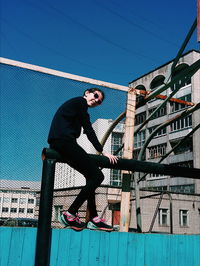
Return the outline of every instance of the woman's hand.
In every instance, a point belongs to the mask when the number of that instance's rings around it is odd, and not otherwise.
[[[114,164],[117,163],[118,159],[118,157],[109,153],[105,152],[102,152],[102,155],[108,157],[110,161],[110,163]]]

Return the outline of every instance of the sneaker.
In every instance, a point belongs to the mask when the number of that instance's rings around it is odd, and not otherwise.
[[[101,218],[97,216],[98,217],[94,217],[91,221],[88,222],[87,227],[88,229],[95,230],[111,231],[113,231],[113,227],[109,225],[106,224],[104,219],[101,219]]]
[[[81,222],[79,217],[77,213],[77,215],[73,215],[68,212],[63,212],[59,218],[60,223],[66,227],[72,228],[73,229],[77,231],[80,231],[84,229],[86,225],[85,223]]]

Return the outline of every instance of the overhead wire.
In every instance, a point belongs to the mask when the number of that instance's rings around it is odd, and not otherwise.
[[[17,32],[22,35],[26,38],[35,43],[39,46],[43,48],[47,49],[52,53],[56,54],[67,59],[71,61],[87,67],[91,69],[104,70],[105,72],[105,67],[101,67],[83,62],[65,54],[51,47],[50,47],[42,42],[39,41],[32,37],[33,36],[29,34],[20,29],[19,27],[11,23],[6,19],[2,17],[1,16],[1,20]],[[15,47],[10,43],[4,32],[3,33],[1,28],[1,34],[8,44],[10,46],[11,50],[14,50],[17,55],[17,53]],[[126,75],[130,75],[133,73],[119,71],[108,70],[110,73],[115,74]]]
[[[15,46],[10,42],[8,37],[7,36],[2,30],[1,28],[0,31],[1,36],[6,42],[12,51],[14,51],[14,54],[19,54]]]
[[[155,59],[155,57],[153,58],[141,53],[134,51],[123,46],[113,41],[104,35],[92,29],[92,28],[85,24],[77,20],[62,10],[59,9],[48,2],[44,0],[40,3],[44,4],[45,2],[45,8],[47,7],[54,11],[58,14],[62,16],[64,19],[68,19],[69,20],[83,29],[100,39],[107,43],[111,44],[111,45],[132,55],[135,55],[143,58],[152,62],[153,61],[157,63],[160,63],[160,61]],[[29,0],[28,0],[29,2],[31,1]],[[43,7],[44,9],[44,6]]]
[[[53,48],[52,48],[45,44],[40,41],[36,40],[29,34],[20,29],[19,27],[11,23],[6,19],[2,17],[1,16],[1,20],[2,20],[8,25],[33,42],[46,49],[51,50],[49,51],[53,52],[58,55],[66,58],[72,61],[86,66],[91,68],[95,68],[94,67],[93,65],[90,65],[86,63],[84,63],[78,60],[66,55],[59,51]]]
[[[88,67],[94,69],[98,69],[106,71],[105,70],[105,65],[103,69],[98,66],[91,65],[76,59],[63,53],[53,48],[52,48],[45,44],[40,41],[36,40],[29,34],[22,30],[17,26],[6,19],[2,17],[1,18],[2,20],[16,31],[21,34],[23,35],[30,40],[40,46],[51,51],[52,52],[58,55],[66,58],[71,61]],[[100,35],[94,31],[90,30],[87,26],[83,25],[80,23],[75,21],[74,19],[70,17],[70,19],[72,19],[72,22],[77,23],[75,24],[82,25],[86,29],[92,33],[96,34],[100,39],[101,35]],[[110,73],[124,75],[132,75],[132,73],[128,72],[117,71],[109,70]],[[45,8],[36,6],[37,5],[29,0],[27,0],[26,3],[28,2],[32,5],[36,7],[37,9],[39,8],[43,9],[44,12]],[[123,49],[128,52],[132,52],[129,50],[118,45],[117,44],[118,48],[119,48]],[[62,12],[53,7],[50,8],[56,10],[56,12]],[[147,56],[143,55],[140,56],[142,56],[147,59]],[[152,57],[151,59],[149,57],[149,61],[150,60],[152,61]],[[64,17],[67,14],[63,14]],[[110,41],[108,40],[107,40],[108,42]],[[112,43],[112,41],[109,42]],[[115,45],[114,42],[113,45]]]
[[[102,3],[102,0],[101,2],[97,0],[93,0],[93,2],[97,4],[99,6],[105,10],[106,10],[112,14],[113,14],[130,25],[139,29],[143,31],[148,34],[157,39],[168,43],[174,46],[178,47],[179,46],[170,41],[168,40],[170,39],[166,39],[155,33],[147,29],[139,24],[136,23],[131,20],[127,17],[123,16],[122,14],[117,12],[117,11],[112,8],[110,8]]]
[[[162,30],[162,32],[169,32],[167,33],[171,36],[175,33],[171,31],[170,31],[168,27],[166,27],[159,22],[160,23],[157,23],[151,19],[150,19],[145,16],[141,16],[141,13],[143,12],[136,12],[136,10],[133,10],[133,8],[129,6],[130,7],[126,8],[126,12],[127,12],[131,13],[131,17],[139,18],[139,19],[148,23],[154,26],[158,29]],[[124,2],[117,2],[113,0],[109,0],[109,3],[115,7],[120,8],[121,11],[124,7]],[[154,17],[152,13],[151,18]],[[180,45],[176,45],[174,42],[174,45],[178,46]],[[131,3],[133,3],[132,1]]]

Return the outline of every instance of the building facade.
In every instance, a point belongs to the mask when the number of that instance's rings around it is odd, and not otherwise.
[[[200,234],[200,199],[199,195],[194,195],[178,193],[168,192],[159,193],[150,191],[141,190],[140,192],[141,224],[142,232],[151,233],[155,232],[156,233],[183,234]],[[108,194],[109,209],[112,210],[112,221],[114,225],[119,225],[120,219],[120,205],[121,197],[118,189],[109,189]],[[131,191],[130,220],[129,231],[135,231],[137,227],[135,196],[134,190]]]
[[[1,180],[0,185],[0,220],[6,220],[10,218],[34,218],[35,216],[36,198],[36,194],[40,189],[40,182],[29,181],[7,180]]]
[[[166,192],[161,193],[149,191],[141,190],[140,195],[141,214],[142,222],[142,232],[147,233],[156,233],[179,234],[200,234],[200,199],[199,195],[183,194],[182,193]],[[98,214],[104,218],[111,225],[113,225],[116,230],[119,230],[120,220],[120,212],[121,192],[121,188],[112,188],[109,186],[102,186],[96,189],[96,202]],[[54,192],[52,218],[52,227],[60,228],[62,227],[58,219],[59,215],[63,210],[67,210],[77,195],[80,191],[81,187],[73,187],[75,188],[56,189]],[[137,226],[136,221],[135,193],[133,188],[131,191],[130,218],[129,231],[132,232],[136,231]],[[86,212],[87,206],[86,201],[79,210],[79,214],[82,221],[88,218]],[[36,206],[36,218],[38,215],[39,206]],[[39,200],[39,194],[37,196]]]
[[[147,161],[157,162],[186,136],[196,126],[200,124],[200,110],[196,110],[195,112],[185,117],[173,122],[168,126],[158,131],[149,144],[143,155],[143,159]],[[173,178],[166,175],[148,174],[143,182],[140,183],[141,188],[147,188],[157,190],[164,190],[181,193],[189,193],[191,194],[200,193],[200,180],[179,177]],[[160,125],[170,119],[180,114],[186,109],[192,107],[175,102],[167,102],[135,136],[134,145],[134,158],[137,159],[139,153],[145,142],[155,129]],[[200,138],[200,130],[198,129],[194,134],[187,139],[165,159],[161,163],[190,167],[200,168],[200,145],[196,145]],[[200,71],[197,71],[191,78],[187,80],[183,77],[172,86],[161,94],[168,96],[176,87],[180,88],[173,98],[191,102],[195,104],[200,102]],[[164,65],[146,74],[131,82],[129,86],[140,90],[153,91],[159,87],[164,85],[165,80],[169,75],[173,60]],[[57,164],[56,168],[55,189],[80,186],[85,184],[85,179],[78,172],[66,165],[62,164]],[[156,108],[163,100],[154,98],[144,105],[136,110],[135,125],[136,130]],[[113,153],[121,146],[123,141],[124,123],[122,122],[115,128],[106,143],[104,149]],[[200,58],[200,53],[193,50],[182,56],[173,72],[173,76],[177,75],[180,71],[185,69]],[[117,170],[103,169],[105,178],[103,184],[104,185],[121,186],[121,172]],[[93,127],[100,141],[113,121],[108,119],[99,119],[94,122]],[[89,153],[96,153],[95,149],[83,133],[77,142]],[[117,155],[122,157],[122,151]]]
[[[161,158],[183,139],[195,127],[200,124],[200,110],[196,110],[195,112],[187,116],[173,122],[168,126],[160,130],[156,133],[143,154],[143,158],[147,161],[159,162]],[[191,106],[189,106],[175,102],[167,102],[151,119],[135,136],[134,147],[134,156],[136,160],[143,145],[153,131],[160,125],[170,119],[178,115]],[[162,190],[166,190],[175,192],[190,193],[200,193],[200,180],[196,179],[182,178],[181,177],[171,178],[170,176],[154,174],[150,174],[146,176],[146,181],[140,183],[140,187]],[[200,137],[200,130],[198,129],[193,135],[188,138],[167,157],[162,163],[177,165],[182,166],[200,168],[200,145],[198,145]],[[172,91],[177,88],[180,88],[173,98],[191,102],[195,104],[200,102],[200,69],[190,78],[185,80],[185,75],[172,86],[161,94],[169,96]],[[130,86],[140,90],[153,91],[164,85],[166,79],[170,71],[173,61],[172,61],[130,82]],[[136,130],[158,106],[163,100],[154,98],[144,105],[136,110],[135,128]],[[177,65],[172,77],[176,76],[182,70],[186,69],[195,62],[200,59],[200,52],[193,50],[182,56]]]

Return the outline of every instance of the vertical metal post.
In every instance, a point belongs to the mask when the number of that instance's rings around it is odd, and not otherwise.
[[[173,210],[172,201],[172,197],[170,193],[171,192],[167,193],[169,197],[170,203],[170,234],[173,234]]]
[[[48,266],[49,264],[50,259],[51,237],[51,224],[52,212],[53,194],[54,184],[55,166],[56,160],[54,159],[43,159],[42,181],[40,198],[39,215],[37,234],[36,245],[35,266]]]
[[[140,199],[139,184],[138,179],[139,181],[139,173],[135,172],[137,173],[134,173],[134,177],[135,193],[135,200],[136,216],[137,232],[140,233],[142,232],[142,219],[141,214]]]
[[[128,92],[127,104],[126,113],[125,129],[124,140],[124,148],[123,157],[127,159],[132,159],[133,157],[134,134],[135,113],[136,107],[136,93],[135,89],[131,88],[130,88]],[[128,232],[130,219],[130,186],[131,176],[128,171],[123,171],[122,174],[123,179],[122,180],[122,190],[121,197],[120,218],[120,231],[123,232]]]

